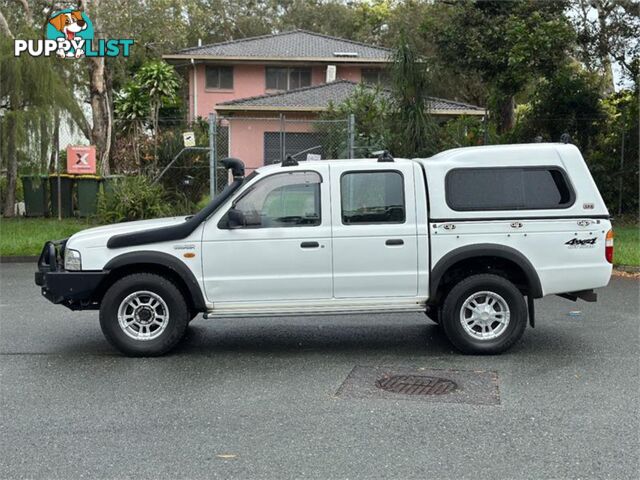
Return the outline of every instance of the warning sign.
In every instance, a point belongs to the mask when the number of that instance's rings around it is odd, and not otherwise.
[[[96,174],[96,153],[95,146],[92,145],[88,146],[70,146],[67,147],[67,172],[73,174]]]
[[[194,132],[185,132],[184,131],[183,136],[184,147],[195,147],[196,145],[195,135]]]

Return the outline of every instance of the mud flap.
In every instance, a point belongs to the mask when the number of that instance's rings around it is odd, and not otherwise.
[[[535,315],[534,304],[534,300],[532,296],[528,295],[527,298],[528,315],[531,328],[535,328]]]

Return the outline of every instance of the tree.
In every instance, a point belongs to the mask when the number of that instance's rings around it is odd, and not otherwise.
[[[359,154],[367,155],[378,149],[389,149],[393,155],[406,157],[429,156],[435,153],[439,142],[439,129],[429,113],[429,92],[430,86],[427,62],[418,57],[415,46],[403,35],[393,54],[393,63],[391,69],[391,85],[388,90],[361,84],[349,98],[337,106],[332,105],[324,118],[343,119],[351,114],[355,116],[357,149]],[[345,134],[333,135],[342,139]]]
[[[601,102],[602,79],[587,71],[578,64],[571,64],[559,69],[551,76],[538,80],[521,117],[519,118],[512,138],[517,141],[530,142],[539,135],[544,141],[558,142],[563,133],[568,133],[585,154],[591,151],[593,138],[598,132],[605,115]]]
[[[410,44],[405,35],[401,35],[400,40],[393,54],[393,63],[391,69],[392,88],[391,93],[391,110],[389,127],[392,133],[391,142],[391,147],[393,155],[412,157],[428,156],[435,153],[437,142],[437,127],[429,113],[429,81],[427,64],[424,60],[419,58],[414,46]]]
[[[640,8],[635,0],[573,0],[572,5],[574,13],[571,17],[577,32],[577,42],[579,58],[589,70],[600,72],[607,80],[606,91],[611,94],[615,89],[612,67],[612,59],[621,67],[623,75],[632,82],[636,82],[640,71]]]
[[[130,138],[132,142],[132,149],[137,169],[141,168],[138,140],[143,131],[145,121],[149,116],[149,105],[148,100],[139,83],[132,81],[126,85],[121,91],[117,93],[114,100],[114,104],[116,124],[120,131]]]
[[[179,84],[178,79],[173,68],[164,61],[154,61],[145,64],[135,76],[135,81],[146,96],[149,106],[149,117],[154,136],[154,162],[157,163],[157,149],[158,127],[159,113],[162,106],[175,102]]]
[[[88,85],[92,116],[91,142],[95,145],[98,165],[102,174],[107,176],[110,172],[110,152],[113,140],[113,109],[111,79],[110,71],[105,57],[92,57],[87,58],[89,78]],[[80,0],[80,6],[92,20],[96,40],[108,38],[102,26],[102,16],[108,17],[108,7],[103,6],[100,0]]]
[[[508,131],[514,127],[515,96],[523,91],[530,81],[542,75],[553,73],[557,66],[565,62],[567,57],[567,50],[573,40],[573,31],[564,13],[566,1],[542,2],[531,0],[512,2],[490,0],[486,1],[441,2],[437,5],[444,11],[445,17],[425,19],[425,28],[438,48],[438,55],[448,61],[458,72],[474,72],[489,85],[492,108],[497,117],[500,132]]]
[[[33,145],[39,142],[38,162],[31,162],[42,168],[46,154],[48,132],[47,123],[55,122],[61,112],[68,112],[84,131],[86,127],[83,114],[74,95],[73,89],[67,82],[67,78],[58,66],[55,58],[35,58],[25,55],[16,58],[13,53],[13,38],[33,38],[37,32],[30,6],[24,1],[22,10],[18,9],[13,11],[12,25],[18,25],[17,30],[12,31],[4,15],[0,11],[0,28],[3,34],[0,38],[0,129],[2,141],[6,146],[7,192],[2,212],[6,216],[13,216],[17,183],[19,155],[28,158],[26,152]]]
[[[390,109],[388,92],[384,91],[377,87],[373,87],[361,84],[354,91],[352,95],[343,102],[337,105],[331,104],[327,112],[323,115],[323,119],[343,121],[350,115],[354,115],[356,131],[354,132],[355,142],[355,153],[357,157],[367,157],[375,151],[390,148],[388,129]],[[346,139],[347,133],[345,127],[336,128],[336,124],[328,124],[333,126],[326,136],[329,140],[340,139]]]
[[[597,124],[598,131],[593,141],[593,147],[585,158],[610,212],[614,212],[618,215],[623,214],[634,214],[637,219],[640,197],[639,189],[640,149],[638,121],[639,121],[640,96],[638,90],[631,91],[627,89],[613,94],[602,101],[602,107],[605,115]]]

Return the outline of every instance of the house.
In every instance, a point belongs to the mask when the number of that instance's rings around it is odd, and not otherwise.
[[[372,84],[384,83],[391,53],[389,49],[301,30],[280,33],[188,48],[173,54],[165,55],[164,59],[182,69],[189,80],[189,118],[207,117],[212,111],[225,118],[229,129],[229,154],[244,160],[248,168],[256,168],[270,162],[280,160],[284,155],[312,149],[323,143],[315,121],[332,103],[337,104],[348,98],[359,83]],[[462,115],[485,116],[485,110],[477,106],[436,98],[431,100],[431,114],[445,118]],[[286,130],[286,147],[283,135]]]

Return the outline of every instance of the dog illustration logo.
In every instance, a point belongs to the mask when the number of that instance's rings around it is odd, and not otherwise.
[[[53,13],[47,19],[45,26],[45,38],[35,39],[31,38],[27,39],[19,38],[14,39],[14,56],[18,57],[25,54],[35,57],[47,57],[55,55],[62,58],[103,57],[129,56],[134,40],[130,38],[104,38],[94,39],[94,29],[91,21],[85,12],[76,8],[67,8]]]
[[[49,19],[47,30],[47,38],[53,40],[58,40],[60,48],[56,52],[59,57],[72,57],[79,58],[85,56],[84,45],[84,41],[93,39],[93,27],[88,17],[81,10],[72,10],[68,9],[57,13]]]

